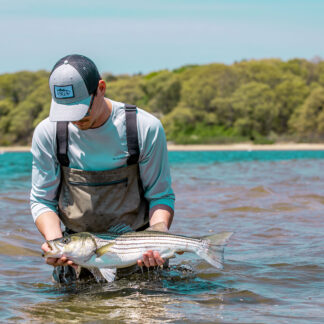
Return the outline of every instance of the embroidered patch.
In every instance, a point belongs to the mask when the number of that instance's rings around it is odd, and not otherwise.
[[[55,97],[59,99],[66,98],[73,98],[74,96],[73,87],[72,85],[64,86],[58,86],[54,85],[54,89]]]

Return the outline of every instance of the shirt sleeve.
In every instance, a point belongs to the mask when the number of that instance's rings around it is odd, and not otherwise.
[[[167,144],[164,130],[160,121],[154,117],[150,119],[149,126],[143,129],[139,126],[140,143],[141,147],[140,161],[139,163],[141,178],[144,190],[144,196],[149,202],[150,209],[157,205],[166,205],[174,210],[175,196],[171,186],[171,178],[168,157]]]
[[[31,211],[34,221],[43,213],[49,211],[57,212],[57,207],[58,203],[56,197],[60,181],[60,169],[57,161],[55,152],[56,148],[53,142],[53,136],[50,134],[54,127],[45,120],[37,126],[34,132],[31,151],[33,155],[32,170],[32,187],[30,195],[30,201]]]

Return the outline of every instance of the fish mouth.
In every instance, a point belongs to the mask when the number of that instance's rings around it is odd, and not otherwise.
[[[51,241],[46,241],[47,244],[51,251],[52,249],[53,251],[53,248],[50,242]]]

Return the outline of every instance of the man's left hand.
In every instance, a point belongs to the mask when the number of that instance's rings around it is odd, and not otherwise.
[[[159,253],[160,252],[149,250],[143,254],[143,260],[138,260],[137,262],[138,266],[142,267],[145,265],[146,267],[150,267],[159,266],[163,265],[165,261],[162,258]]]
[[[168,232],[168,229],[171,224],[172,218],[171,212],[167,209],[159,207],[159,205],[155,207],[157,207],[150,210],[150,229],[156,231],[164,232]],[[137,261],[138,266],[143,267],[144,265],[147,267],[162,266],[165,261],[160,255],[158,251],[149,250],[144,253],[142,258]]]

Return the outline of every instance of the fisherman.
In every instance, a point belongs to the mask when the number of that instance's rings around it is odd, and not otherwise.
[[[32,143],[33,164],[32,169],[31,211],[37,228],[47,241],[62,237],[65,233],[88,232],[103,233],[113,226],[120,224],[128,225],[134,230],[139,231],[159,223],[163,225],[165,232],[170,227],[174,212],[174,199],[168,162],[165,133],[159,120],[150,114],[134,106],[112,100],[105,97],[106,83],[101,77],[94,63],[87,57],[75,54],[63,57],[55,64],[49,78],[49,84],[52,98],[49,116],[36,127]],[[58,282],[70,282],[76,280],[75,264],[64,256],[59,258],[47,258],[46,262],[54,267],[53,278]],[[150,250],[143,254],[142,259],[138,260],[138,267],[163,265],[164,261],[157,251]],[[42,246],[43,252],[48,252],[50,248],[46,242]],[[61,222],[66,227],[62,234]]]

